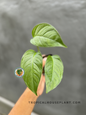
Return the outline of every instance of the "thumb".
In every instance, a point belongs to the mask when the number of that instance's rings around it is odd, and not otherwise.
[[[47,57],[44,57],[43,60],[43,68],[45,65]],[[46,55],[44,54],[43,54],[42,57]]]
[[[43,75],[42,79],[45,83],[45,77],[44,72],[44,68],[47,58],[46,56],[44,59],[43,57]],[[46,55],[41,55],[44,56]]]

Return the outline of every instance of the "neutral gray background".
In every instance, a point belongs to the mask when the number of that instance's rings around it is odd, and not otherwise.
[[[30,44],[30,40],[32,37],[31,33],[32,29],[35,25],[39,23],[46,22],[52,24],[59,32],[61,36],[63,41],[68,47],[68,49],[55,47],[56,48],[40,48],[43,55],[44,54],[48,54],[50,53],[60,55],[61,58],[64,64],[64,74],[63,79],[60,85],[52,91],[47,94],[45,93],[46,89],[44,91],[43,95],[38,98],[38,101],[68,101],[66,100],[73,101],[79,101],[82,103],[78,104],[36,104],[34,110],[36,112],[40,114],[41,115],[86,115],[86,0],[0,0],[0,96],[1,96],[15,103],[23,92],[25,90],[26,86],[22,78],[17,78],[14,74],[14,70],[18,67],[20,67],[20,61],[22,56],[25,51],[29,49],[33,49],[37,52],[37,48],[34,45]]]

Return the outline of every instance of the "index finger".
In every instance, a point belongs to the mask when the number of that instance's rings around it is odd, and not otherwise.
[[[45,65],[47,57],[44,57],[43,60],[43,68]],[[43,53],[42,57],[45,56]]]

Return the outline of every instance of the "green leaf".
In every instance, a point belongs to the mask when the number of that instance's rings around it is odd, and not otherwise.
[[[63,75],[63,68],[64,70],[63,64],[59,56],[57,55],[50,56],[50,54],[47,58],[45,65],[45,74],[46,88],[46,93],[47,93],[55,88],[57,87],[55,86],[58,86],[62,79]]]
[[[63,42],[58,32],[52,25],[46,23],[42,23],[37,25],[33,28],[32,33],[33,39],[30,40],[31,43],[36,46],[43,47],[65,47],[66,48],[67,47]]]
[[[25,69],[24,70],[24,74],[23,78],[25,82],[25,83],[30,90],[37,95],[37,90],[41,76],[42,72],[42,56],[40,52],[34,52],[36,51],[29,49],[31,50],[27,50],[22,57],[21,62],[21,68]]]

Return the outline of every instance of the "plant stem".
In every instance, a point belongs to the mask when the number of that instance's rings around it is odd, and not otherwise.
[[[37,47],[37,48],[40,53],[40,50],[38,46]]]

